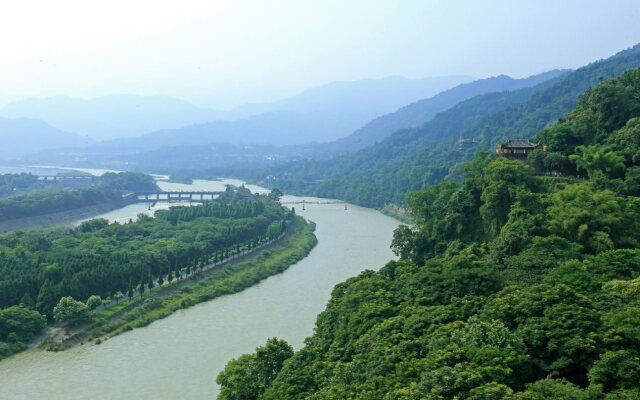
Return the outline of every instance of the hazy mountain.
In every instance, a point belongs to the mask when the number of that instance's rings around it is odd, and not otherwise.
[[[342,123],[342,129],[351,132],[377,116],[391,112],[402,106],[423,98],[429,97],[462,83],[475,80],[468,76],[450,76],[413,79],[396,76],[391,76],[384,78],[334,82],[308,89],[290,98],[267,104],[250,104],[236,108],[232,113],[236,115],[255,115],[260,113],[285,111],[295,113],[313,115],[320,114],[327,118],[337,118],[337,123]]]
[[[170,145],[202,144],[216,142],[222,142],[240,145],[250,144],[267,145],[286,145],[306,143],[314,141],[323,142],[331,141],[346,136],[376,116],[386,113],[417,99],[432,95],[473,78],[461,76],[453,76],[412,80],[398,77],[348,82],[337,82],[310,89],[289,99],[270,104],[250,105],[234,110],[232,115],[255,114],[246,118],[235,120],[222,120],[171,130],[152,132],[139,140],[118,142],[122,146],[139,148],[143,144],[155,148]]]
[[[62,96],[37,99],[26,99],[7,104],[0,111],[0,116],[13,118],[24,117],[40,119],[59,129],[88,136],[95,139],[108,139],[141,135],[148,132],[160,129],[181,127],[186,125],[208,121],[222,117],[223,113],[198,107],[188,102],[168,97],[125,95],[112,95],[90,99],[85,99]]]
[[[512,91],[488,93],[468,99],[437,115],[434,119],[416,128],[400,130],[378,143],[351,154],[320,161],[314,160],[283,163],[263,171],[253,171],[241,165],[235,175],[255,180],[269,176],[276,179],[262,183],[276,185],[281,189],[325,197],[338,198],[369,206],[381,206],[387,203],[401,203],[409,192],[438,182],[447,177],[455,179],[459,171],[460,163],[469,160],[477,150],[484,148],[491,150],[496,143],[508,137],[530,137],[560,118],[574,107],[580,95],[604,79],[620,75],[626,71],[640,67],[640,44],[606,59],[595,62],[571,72],[532,87]],[[460,138],[475,138],[477,145],[473,148],[461,150],[456,147],[456,141]]]
[[[514,79],[504,75],[475,81],[457,86],[427,99],[417,101],[392,113],[375,119],[348,137],[324,144],[312,143],[274,148],[266,145],[278,145],[298,141],[302,131],[307,136],[323,135],[330,123],[323,113],[305,115],[300,112],[306,108],[315,109],[309,104],[319,107],[329,108],[335,106],[328,104],[321,105],[319,99],[330,92],[346,106],[346,98],[353,98],[364,95],[364,91],[356,95],[346,93],[338,95],[345,88],[338,84],[332,84],[322,88],[315,89],[297,97],[297,102],[290,102],[297,112],[272,112],[258,115],[239,121],[219,121],[186,129],[161,131],[135,139],[117,140],[95,146],[97,154],[90,156],[94,161],[101,162],[111,159],[104,152],[113,154],[125,148],[129,152],[141,152],[134,154],[120,154],[118,161],[137,168],[153,168],[153,165],[186,169],[227,166],[233,162],[263,162],[268,159],[277,161],[288,160],[300,157],[316,157],[353,151],[374,143],[389,135],[397,128],[409,127],[431,119],[437,112],[451,107],[458,102],[485,92],[514,90],[533,85],[554,78],[564,71],[551,71],[524,79]],[[235,130],[244,132],[244,136],[234,139],[233,144],[245,146],[241,148],[230,146],[210,145],[211,140],[220,141],[233,136]],[[173,146],[179,133],[180,146]],[[385,80],[387,86],[397,78]],[[269,131],[275,125],[280,126],[277,131]],[[371,95],[371,102],[377,101],[378,97]],[[147,152],[151,142],[154,149]],[[260,145],[247,147],[248,143]],[[355,85],[363,85],[363,80]],[[158,162],[162,157],[166,162]],[[317,94],[324,91],[323,96]],[[404,84],[407,80],[400,79]],[[240,157],[244,151],[245,157]]]
[[[375,143],[389,136],[394,132],[400,129],[417,127],[432,119],[438,113],[448,109],[462,101],[484,93],[509,91],[533,86],[568,72],[568,70],[554,70],[522,79],[514,79],[508,76],[504,75],[482,79],[459,85],[429,98],[419,100],[403,107],[392,113],[381,116],[372,120],[349,136],[322,147],[321,150],[328,153],[351,152]]]
[[[83,146],[91,143],[90,139],[75,134],[62,131],[55,128],[42,121],[25,118],[10,119],[6,118],[0,118],[0,159],[14,159],[30,153],[56,147],[67,146]]]
[[[0,116],[12,118],[26,117],[40,119],[62,130],[77,133],[101,140],[138,136],[155,131],[162,131],[158,137],[173,129],[184,128],[175,132],[173,145],[182,145],[181,138],[202,135],[208,138],[197,141],[207,143],[216,141],[234,143],[291,144],[312,141],[330,141],[345,136],[374,117],[392,111],[405,104],[435,94],[473,78],[464,76],[447,76],[414,80],[398,77],[331,83],[306,90],[297,95],[287,99],[270,103],[245,105],[230,111],[213,110],[196,106],[188,102],[168,97],[127,95],[116,95],[87,99],[60,96],[38,99],[28,99],[9,103],[0,110]]]
[[[250,105],[217,116],[224,119],[172,129],[160,129],[140,136],[109,140],[87,149],[84,156],[75,152],[78,159],[87,159],[86,154],[110,154],[117,158],[122,155],[158,149],[165,147],[226,143],[237,145],[287,145],[305,143],[313,141],[329,141],[346,135],[376,116],[390,111],[418,98],[435,94],[472,78],[461,76],[453,76],[413,80],[397,77],[349,82],[337,82],[310,89],[289,99],[270,104]],[[115,108],[124,118],[111,123],[112,128],[117,126],[120,132],[124,132],[126,123],[130,123],[129,132],[135,127],[138,132],[145,126],[167,124],[173,114],[169,112],[153,112],[153,98],[141,98],[149,101],[141,108],[145,112],[135,113],[123,105]],[[104,115],[96,115],[95,110],[87,113],[80,121],[70,121],[77,125],[84,124],[90,127],[92,117],[103,133],[109,130],[109,121],[96,121],[106,119],[111,114],[107,108],[103,108]],[[14,112],[18,108],[26,110],[28,102],[23,102],[20,108],[16,102],[6,107],[4,112]],[[82,106],[88,108],[98,103],[90,101]],[[78,104],[75,99],[59,98],[74,104]],[[136,97],[123,96],[125,103]],[[119,96],[109,96],[115,102]],[[258,114],[245,117],[241,116],[253,113]],[[33,104],[42,104],[35,100]]]

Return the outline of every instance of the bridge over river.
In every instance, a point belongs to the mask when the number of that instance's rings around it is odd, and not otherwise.
[[[135,192],[127,195],[124,197],[133,197],[136,202],[146,202],[150,203],[161,202],[180,202],[184,201],[195,202],[202,202],[212,200],[224,193],[223,191],[150,191],[146,192]]]
[[[135,202],[155,203],[160,202],[203,202],[213,200],[225,192],[220,191],[151,191],[147,192],[135,192],[124,196],[126,197],[133,198]],[[319,205],[342,204],[347,211],[347,203],[339,200],[333,201],[312,201],[303,199],[292,201],[281,201],[280,204],[285,205],[302,205],[302,210],[305,210],[307,205]]]

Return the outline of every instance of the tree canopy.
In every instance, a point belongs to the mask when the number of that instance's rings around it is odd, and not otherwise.
[[[637,189],[637,120],[640,116],[640,69],[599,84],[582,96],[567,118],[537,134],[550,146],[546,155],[563,162],[540,164],[539,153],[527,163],[480,155],[462,169],[462,183],[444,182],[410,194],[405,202],[415,217],[415,225],[399,227],[391,245],[400,258],[377,271],[367,271],[336,286],[326,309],[317,318],[315,330],[301,349],[288,358],[268,387],[239,392],[257,353],[243,356],[229,364],[218,380],[222,385],[221,399],[298,400],[361,399],[399,400],[424,399],[636,399],[640,394],[640,254],[639,200]],[[562,169],[540,171],[540,165]]]

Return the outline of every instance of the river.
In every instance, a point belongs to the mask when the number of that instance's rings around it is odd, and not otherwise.
[[[312,334],[316,317],[325,307],[334,285],[367,269],[377,269],[393,257],[389,244],[398,222],[374,210],[349,205],[347,212],[341,204],[327,205],[308,205],[306,210],[296,209],[297,213],[317,223],[318,244],[308,256],[287,270],[237,294],[221,297],[176,313],[147,327],[134,330],[106,341],[100,345],[88,344],[57,353],[31,349],[0,362],[0,400],[102,400],[125,399],[150,400],[195,400],[214,399],[218,392],[215,377],[230,359],[251,351],[271,337],[284,338],[297,349],[302,346],[304,338]],[[206,181],[198,179],[190,185],[159,181],[162,189],[222,190],[227,183],[240,184],[237,180]],[[135,204],[101,215],[113,221],[125,221],[141,212],[149,212],[144,204]],[[285,200],[302,200],[298,197],[285,196]],[[247,185],[253,192],[265,189]]]

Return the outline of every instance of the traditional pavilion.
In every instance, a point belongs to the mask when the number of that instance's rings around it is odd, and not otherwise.
[[[529,154],[535,149],[542,146],[538,143],[531,143],[529,139],[513,138],[508,138],[506,142],[496,146],[496,154],[499,156],[514,160],[526,160]]]

